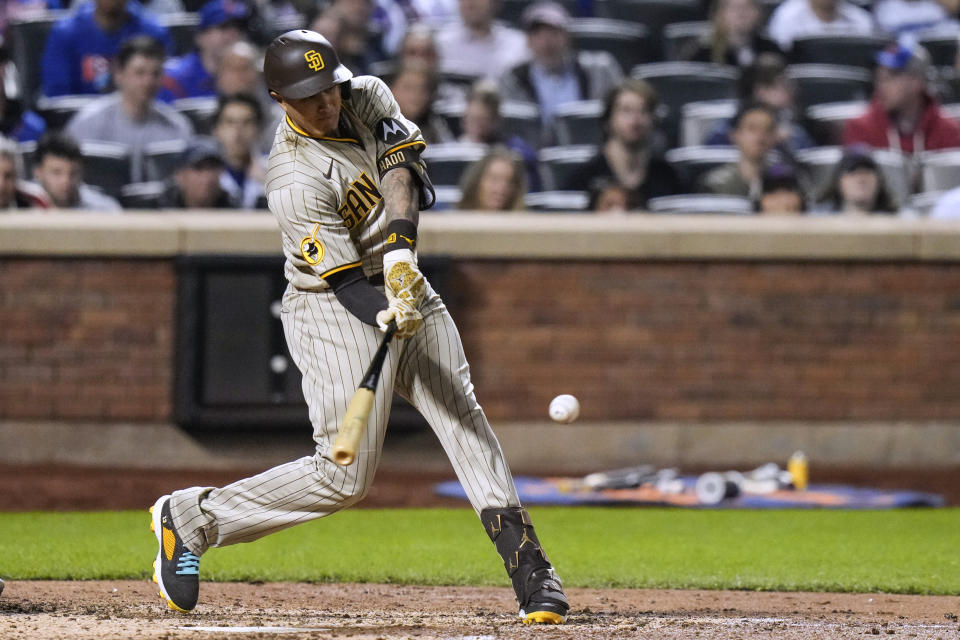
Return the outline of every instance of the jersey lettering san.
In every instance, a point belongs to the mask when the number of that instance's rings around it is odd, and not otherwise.
[[[342,197],[343,204],[338,208],[338,213],[344,221],[347,229],[351,231],[364,220],[382,199],[382,194],[367,172],[363,171],[358,178],[352,181],[346,192]]]

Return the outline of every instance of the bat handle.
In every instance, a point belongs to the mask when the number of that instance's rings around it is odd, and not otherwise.
[[[398,329],[396,323],[391,321],[369,366],[359,387],[351,398],[331,451],[334,462],[342,466],[347,466],[353,462],[360,443],[364,435],[374,403],[376,389],[388,350],[389,343]]]

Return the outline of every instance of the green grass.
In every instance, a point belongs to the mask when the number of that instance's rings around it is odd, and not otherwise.
[[[568,586],[889,592],[960,595],[960,556],[957,552],[960,509],[868,511],[704,511],[637,508],[580,508],[531,508],[541,540]],[[508,585],[502,566],[472,511],[468,510],[350,510],[275,534],[254,543],[212,550],[203,558],[201,575],[204,580],[327,581]],[[155,545],[146,511],[140,512],[0,513],[0,576],[12,579],[101,579],[148,578]]]

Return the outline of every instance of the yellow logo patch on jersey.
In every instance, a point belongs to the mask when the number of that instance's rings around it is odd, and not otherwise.
[[[315,50],[305,52],[304,57],[307,62],[308,67],[317,73],[325,67],[325,63],[321,54]]]
[[[325,254],[325,250],[324,245],[315,237],[321,225],[318,223],[314,228],[311,235],[302,239],[300,243],[300,250],[303,258],[309,265],[314,266],[318,264],[322,261]]]

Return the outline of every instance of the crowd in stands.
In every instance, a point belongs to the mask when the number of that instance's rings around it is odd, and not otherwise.
[[[0,8],[0,209],[67,208],[111,212],[142,208],[264,209],[263,165],[282,112],[266,91],[261,75],[262,49],[274,36],[292,28],[307,27],[326,35],[354,75],[374,74],[387,81],[404,115],[419,126],[429,146],[424,156],[437,189],[436,213],[454,210],[485,211],[699,212],[785,215],[924,215],[960,218],[960,0],[267,0],[4,0]]]

